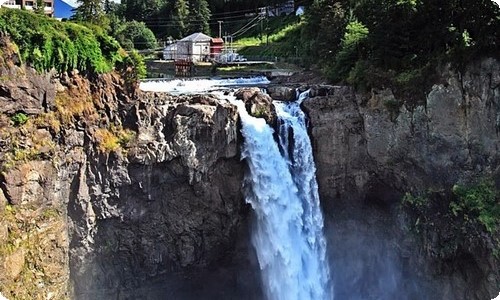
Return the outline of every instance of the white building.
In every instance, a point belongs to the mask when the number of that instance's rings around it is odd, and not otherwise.
[[[14,9],[19,9],[34,10],[37,6],[37,1],[35,0],[0,0],[0,6],[3,7]],[[54,0],[45,0],[43,1],[44,7],[44,13],[49,16],[52,16],[54,12]]]
[[[189,60],[194,62],[206,60],[210,58],[211,37],[200,32],[194,33],[180,40],[175,43],[166,46],[163,53],[164,59],[184,59]]]
[[[163,58],[166,60],[173,60],[177,58],[177,45],[176,43],[167,44],[163,51]]]
[[[269,17],[286,16],[294,13],[294,0],[290,0],[286,2],[272,6],[263,7],[259,8],[259,14],[262,15],[266,15]]]

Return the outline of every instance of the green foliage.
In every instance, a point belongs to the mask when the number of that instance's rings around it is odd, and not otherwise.
[[[315,0],[305,17],[305,23],[302,30],[302,35],[303,43],[305,48],[303,53],[309,57],[306,57],[310,64],[315,64],[332,67],[337,53],[339,52],[345,29],[348,22],[348,5],[340,1],[335,2],[326,0]],[[323,67],[324,70],[329,67]]]
[[[189,3],[190,11],[189,15],[192,20],[196,20],[196,22],[191,22],[190,26],[188,26],[190,32],[202,32],[208,35],[210,34],[209,19],[210,21],[211,13],[207,0],[190,0]]]
[[[99,73],[111,71],[117,61],[121,60],[119,53],[120,46],[114,39],[108,36],[101,28],[94,26],[90,28],[85,26],[70,22],[61,22],[51,18],[20,10],[0,9],[0,31],[9,34],[10,38],[19,48],[21,59],[39,71],[54,69],[60,72],[68,71],[74,69]]]
[[[500,8],[491,1],[466,1],[452,0],[442,1],[424,0],[338,1],[316,0],[306,12],[306,22],[302,35],[303,43],[308,49],[305,53],[317,63],[331,80],[337,82],[346,81],[361,88],[378,87],[389,87],[401,95],[412,104],[423,100],[425,92],[430,87],[429,80],[434,79],[435,68],[443,63],[452,62],[457,67],[461,67],[472,59],[486,55],[498,55],[500,36]]]
[[[142,57],[136,50],[131,50],[133,51],[129,51],[128,55],[124,57],[123,62],[119,65],[122,72],[122,76],[124,79],[128,87],[135,87],[140,79],[145,78],[147,73],[146,67],[144,61]]]
[[[34,7],[34,11],[35,13],[43,15],[44,13],[45,4],[43,0],[36,0],[36,6]]]
[[[500,220],[500,195],[495,188],[493,181],[489,180],[487,181],[483,181],[475,185],[468,186],[458,185],[453,186],[453,192],[456,197],[450,204],[450,208],[454,216],[458,217],[460,216],[466,221],[478,221],[485,227],[488,232],[494,232],[499,230]]]
[[[124,49],[130,50],[134,48],[139,50],[144,49],[151,49],[157,47],[157,42],[155,37],[153,33],[143,22],[132,21],[124,23],[116,34],[116,37]]]
[[[340,49],[337,53],[333,62],[333,66],[329,65],[324,69],[325,74],[334,81],[339,81],[348,76],[351,70],[355,66],[358,59],[361,55],[362,44],[368,35],[368,30],[365,25],[357,21],[352,21],[347,24],[344,36],[341,43]]]
[[[174,25],[173,31],[169,30],[170,35],[176,38],[181,38],[188,33],[189,24],[188,21],[189,11],[188,4],[186,0],[179,0],[175,2],[171,16],[172,22]]]
[[[19,112],[21,113],[17,113],[11,117],[11,121],[13,122],[15,126],[19,126],[25,124],[29,119],[29,117],[23,113]]]
[[[295,16],[291,17],[277,17],[267,23],[267,29],[265,35],[260,37],[260,29],[255,31],[249,31],[235,42],[233,45],[239,49],[238,52],[245,56],[266,57],[295,57],[303,53],[304,49],[300,37],[303,23]]]
[[[427,208],[429,204],[430,199],[429,201],[428,195],[414,195],[410,193],[407,192],[403,197],[402,202],[403,205],[410,207],[414,209],[420,213],[424,213]]]
[[[431,256],[447,258],[457,255],[461,251],[474,251],[478,247],[489,250],[494,255],[500,254],[500,239],[498,235],[500,228],[500,195],[492,180],[483,180],[475,184],[462,185],[456,184],[451,190],[433,191],[414,194],[406,193],[401,202],[410,229],[423,239],[424,246]]]
[[[75,13],[73,17],[74,20],[86,22],[103,27],[108,27],[109,21],[104,13],[104,8],[102,0],[77,0],[78,5],[75,9]]]

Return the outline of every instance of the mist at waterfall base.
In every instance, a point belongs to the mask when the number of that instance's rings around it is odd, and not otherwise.
[[[256,255],[263,270],[261,275],[266,283],[245,282],[237,279],[237,286],[227,287],[227,295],[233,295],[229,299],[261,299],[259,291],[252,295],[247,294],[251,288],[268,290],[261,292],[270,299],[336,299],[340,300],[377,299],[433,299],[432,295],[440,295],[443,291],[438,291],[442,286],[434,282],[421,280],[416,270],[409,270],[408,261],[412,258],[401,252],[398,245],[402,243],[393,233],[396,221],[385,210],[371,207],[350,207],[344,204],[342,210],[329,206],[325,211],[324,230],[327,249],[323,239],[315,237],[321,225],[321,219],[304,218],[300,221],[302,214],[310,216],[320,208],[316,204],[312,205],[310,211],[304,211],[302,200],[298,201],[304,194],[317,192],[309,179],[291,175],[303,173],[302,167],[314,168],[312,155],[293,158],[289,155],[299,147],[287,143],[285,137],[291,133],[285,129],[286,125],[282,115],[291,114],[285,110],[284,105],[275,102],[278,113],[282,116],[279,128],[278,143],[272,136],[273,131],[263,120],[251,118],[240,105],[241,118],[248,118],[242,124],[249,123],[245,135],[258,135],[259,139],[253,138],[245,143],[261,143],[262,147],[255,153],[251,154],[246,149],[243,152],[250,164],[249,169],[253,167],[263,172],[256,177],[261,179],[253,189],[251,186],[253,174],[246,183],[246,187],[251,196],[248,200],[255,210],[252,227],[258,232],[264,232],[274,226],[278,226],[276,231],[268,232],[270,236],[252,235],[252,244],[269,247],[268,251]],[[232,87],[221,80],[214,81],[179,80],[172,82],[161,81],[141,83],[141,90],[167,92],[172,94],[187,93],[207,93],[219,86]],[[312,276],[316,283],[312,283],[299,276],[304,282],[294,282],[302,263],[301,251],[308,248],[309,241],[298,240],[306,221],[320,226],[305,233],[315,246],[309,253],[305,253],[305,259],[311,259],[311,266],[307,265],[305,271],[309,273],[316,270]],[[196,299],[199,295],[191,291],[172,282],[168,290],[175,285],[179,291],[177,299]],[[245,86],[260,85],[268,79],[262,78],[240,80]],[[263,220],[262,214],[269,214],[276,218],[278,222],[258,223]],[[239,265],[241,272],[253,272],[256,266],[250,265],[246,267]],[[269,281],[271,276],[284,277],[284,284]],[[272,265],[271,258],[281,252],[279,260]],[[299,220],[297,225],[280,221],[294,219]],[[211,93],[227,100],[228,96],[223,97],[223,93]],[[268,206],[257,203],[259,196]],[[329,203],[333,199],[322,199],[323,203]],[[274,214],[270,211],[271,207],[279,210]],[[264,143],[261,139],[265,132],[267,137]],[[302,161],[293,166],[294,159]],[[290,271],[282,265],[289,263]],[[210,279],[206,284],[210,285],[214,280]],[[300,257],[298,262],[290,259]],[[241,288],[241,281],[247,287]],[[282,293],[283,297],[273,296]],[[245,235],[242,239],[250,238]]]

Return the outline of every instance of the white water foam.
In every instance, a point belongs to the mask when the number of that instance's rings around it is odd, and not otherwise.
[[[333,299],[333,290],[330,283],[330,273],[326,256],[326,243],[322,232],[323,226],[323,219],[320,208],[312,149],[306,126],[306,118],[299,105],[309,94],[303,92],[296,103],[275,103],[279,121],[279,144],[273,139],[274,130],[265,123],[264,119],[251,117],[247,112],[242,101],[237,101],[231,96],[225,96],[219,91],[221,87],[262,85],[270,82],[264,77],[215,80],[193,80],[147,81],[141,83],[141,90],[167,92],[174,94],[189,94],[213,91],[219,98],[229,100],[237,105],[242,123],[242,133],[245,138],[242,155],[249,167],[249,173],[246,177],[246,200],[253,207],[256,217],[255,229],[252,236],[252,241],[258,257],[266,297],[271,300],[320,300]]]
[[[330,275],[326,255],[326,243],[322,232],[323,220],[320,208],[311,144],[307,132],[305,115],[300,109],[299,103],[276,104],[280,125],[278,134],[280,142],[279,147],[273,137],[274,131],[261,119],[250,116],[241,101],[236,101],[242,122],[242,133],[245,139],[242,154],[249,167],[249,173],[246,180],[248,186],[246,199],[254,209],[257,218],[252,240],[258,257],[267,299],[280,300],[306,300],[333,299],[333,292],[329,284]],[[299,101],[307,97],[307,93],[303,93]]]
[[[184,94],[189,94],[207,92],[207,91],[237,86],[245,86],[266,85],[271,82],[264,76],[257,76],[257,77],[226,79],[198,79],[194,80],[186,79],[164,80],[154,80],[144,81],[140,83],[140,89],[144,91],[163,92],[167,92],[175,95]]]

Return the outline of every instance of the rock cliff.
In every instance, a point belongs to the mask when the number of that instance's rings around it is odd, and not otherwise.
[[[439,213],[448,210],[446,196],[454,185],[476,181],[485,178],[500,179],[500,139],[499,134],[500,106],[500,64],[494,59],[486,59],[470,65],[464,72],[457,72],[447,68],[441,71],[442,82],[433,86],[423,105],[411,107],[395,97],[390,90],[373,90],[368,95],[357,93],[351,88],[340,86],[312,88],[310,97],[303,105],[310,118],[320,194],[331,232],[330,237],[333,248],[332,260],[336,261],[337,271],[342,274],[340,293],[346,292],[342,299],[355,299],[366,295],[351,292],[357,285],[368,284],[373,286],[372,294],[383,298],[402,297],[397,291],[407,289],[406,298],[427,293],[430,298],[451,299],[492,299],[499,292],[499,261],[491,255],[499,245],[490,245],[487,238],[476,236],[475,240],[486,240],[480,247],[470,242],[460,244],[462,233],[441,232],[449,229],[447,218]],[[399,207],[405,193],[434,193],[443,198],[427,220],[433,227],[424,233],[422,241],[409,231],[409,217],[398,215]],[[381,271],[376,277],[379,282],[367,282],[373,269]],[[417,288],[401,278],[413,278]],[[362,252],[357,249],[368,246],[372,249]],[[499,239],[497,231],[489,240]],[[352,264],[360,264],[358,269],[353,271]],[[459,248],[448,252],[442,249],[457,247]],[[421,276],[427,277],[422,283]]]
[[[172,297],[195,298],[202,294],[216,296],[247,285],[246,280],[255,280],[250,268],[236,268],[240,260],[245,265],[250,256],[245,237],[238,242],[237,236],[246,237],[247,208],[242,197],[241,186],[243,167],[239,154],[238,114],[235,106],[206,96],[176,97],[165,94],[145,93],[132,89],[130,93],[119,75],[39,74],[30,68],[15,66],[9,59],[1,70],[1,129],[0,226],[0,275],[1,291],[7,298],[44,299],[107,299],[111,296],[158,298]],[[250,297],[258,292],[248,290]]]

